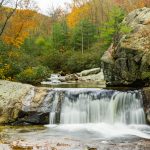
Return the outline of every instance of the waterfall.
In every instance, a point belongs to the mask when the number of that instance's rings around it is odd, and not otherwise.
[[[58,100],[58,96],[56,95],[54,95],[54,99],[55,99],[52,103],[51,111],[49,115],[49,120],[50,124],[54,124],[56,121],[55,122],[56,118],[57,106]],[[49,94],[46,98],[48,99],[50,95]],[[50,94],[51,94],[51,93],[50,92]]]
[[[54,124],[56,119],[55,117],[56,109],[59,110],[56,108],[59,98],[59,93],[63,93],[63,95],[61,99],[60,118],[60,123],[63,124],[74,124],[95,123],[103,123],[112,124],[116,123],[131,124],[145,124],[145,114],[143,108],[142,100],[142,96],[141,92],[137,90],[135,91],[130,91],[124,92],[112,90],[89,89],[54,89],[56,90],[55,95],[55,100],[53,101],[52,108],[50,114],[50,124]]]

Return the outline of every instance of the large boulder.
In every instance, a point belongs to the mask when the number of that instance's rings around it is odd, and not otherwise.
[[[126,86],[131,85],[142,85],[146,86],[150,84],[150,8],[144,8],[140,9],[137,9],[132,12],[124,19],[123,23],[127,25],[133,29],[132,32],[127,35],[123,35],[119,42],[119,45],[116,47],[113,46],[113,43],[110,47],[105,53],[101,59],[104,72],[105,79],[107,83],[107,85],[115,86],[124,85]]]
[[[13,121],[14,120],[18,117],[19,110],[20,110],[22,106],[22,102],[24,98],[27,94],[33,87],[32,86],[18,83],[15,83],[7,81],[0,80],[0,123],[5,123],[9,120]]]
[[[36,87],[26,84],[24,84],[12,82],[0,80],[0,124],[5,124],[9,123],[16,124],[44,124],[49,123],[49,113],[51,105],[53,100],[53,97],[49,97],[47,100],[46,97],[51,89],[44,88],[40,87]]]

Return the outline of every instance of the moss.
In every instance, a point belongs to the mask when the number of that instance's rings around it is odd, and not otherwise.
[[[146,72],[142,72],[142,79],[150,79],[150,71],[144,71]]]

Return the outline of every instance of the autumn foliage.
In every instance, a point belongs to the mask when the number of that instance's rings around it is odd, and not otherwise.
[[[67,20],[69,27],[73,27],[79,23],[82,19],[88,19],[89,17],[90,6],[87,4],[85,5],[83,5],[79,7],[75,6],[72,8],[72,12],[67,16]]]
[[[35,12],[30,10],[17,10],[15,14],[11,19],[9,25],[8,23],[7,29],[3,35],[2,38],[3,40],[6,44],[14,46],[19,48],[24,42],[24,40],[28,37],[31,30],[36,27],[36,23],[37,24],[35,19],[34,18]]]
[[[129,12],[135,9],[145,7],[150,7],[150,0],[114,0],[116,4],[117,4],[122,7],[128,12]]]
[[[10,0],[14,2],[13,4],[8,0],[0,0],[0,79],[12,80],[35,84],[39,83],[52,72],[63,72],[63,74],[74,73],[79,72],[85,69],[89,69],[100,66],[100,58],[111,43],[115,41],[117,42],[120,37],[120,32],[130,32],[130,29],[123,25],[121,23],[124,17],[131,11],[135,9],[150,6],[150,0],[73,0],[69,7],[68,11],[59,7],[55,9],[52,7],[47,15],[45,15],[38,13],[36,6],[33,3],[34,0]],[[148,35],[149,32],[144,32],[140,34]]]

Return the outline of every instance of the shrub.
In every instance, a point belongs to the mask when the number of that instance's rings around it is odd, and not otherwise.
[[[145,79],[150,79],[150,72],[146,71],[144,72],[142,72],[142,77],[143,81]]]
[[[39,66],[35,67],[30,68],[32,67],[30,67],[24,70],[16,76],[16,80],[19,81],[23,82],[23,83],[38,84],[45,78],[48,77],[48,76],[50,72],[49,72],[47,67],[42,66]]]
[[[11,80],[11,77],[8,76],[9,70],[10,70],[10,66],[11,65],[7,64],[2,65],[1,63],[0,68],[0,79],[7,80]]]
[[[75,53],[71,56],[70,57],[69,59],[68,57],[67,64],[67,69],[72,73],[74,73],[82,71],[86,69],[92,69],[90,68],[100,67],[100,58],[98,54],[98,53],[100,53],[95,51],[91,52],[88,51],[82,55],[81,52]]]

